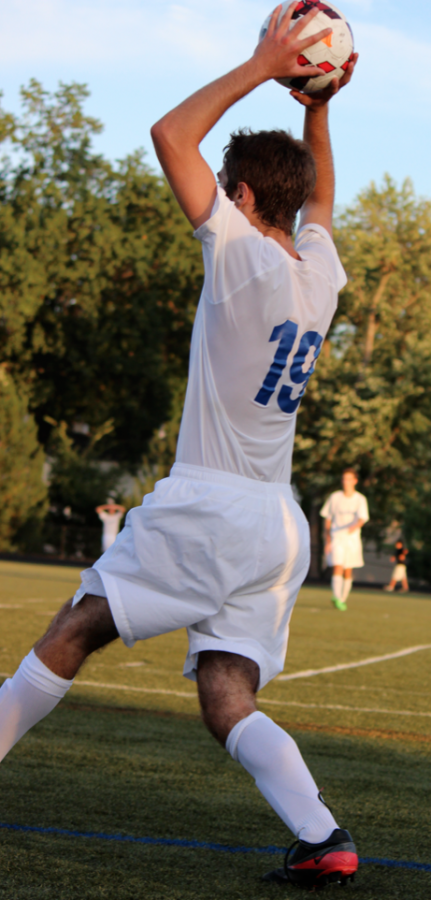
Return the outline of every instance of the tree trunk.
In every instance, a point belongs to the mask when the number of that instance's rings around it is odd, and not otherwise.
[[[374,342],[377,324],[376,317],[376,311],[382,298],[391,273],[387,271],[382,278],[378,288],[373,298],[369,314],[367,329],[364,348],[364,352],[362,366],[362,374],[371,361],[374,346]]]

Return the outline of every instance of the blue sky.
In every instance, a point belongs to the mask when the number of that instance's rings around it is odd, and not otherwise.
[[[2,43],[0,87],[4,90],[4,108],[17,111],[19,107],[19,87],[34,76],[48,89],[55,88],[59,80],[87,82],[92,93],[86,110],[104,121],[105,129],[94,145],[109,158],[120,158],[142,146],[148,151],[147,162],[158,169],[148,132],[152,123],[189,93],[246,59],[253,51],[259,28],[273,5],[265,0],[155,0],[9,0],[0,13]],[[337,203],[345,206],[373,179],[378,182],[387,171],[399,182],[409,175],[418,194],[431,197],[431,167],[429,163],[431,136],[431,72],[428,61],[431,57],[431,5],[423,1],[415,7],[397,0],[340,0],[339,4],[352,24],[360,60],[354,82],[332,102],[331,126],[337,171]],[[283,87],[269,82],[230,110],[204,142],[203,153],[215,170],[219,167],[222,147],[228,140],[229,132],[239,125],[257,128],[288,127],[299,137],[302,125],[302,112]]]

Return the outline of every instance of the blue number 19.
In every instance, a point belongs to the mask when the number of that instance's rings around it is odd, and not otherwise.
[[[286,365],[288,356],[293,346],[297,334],[298,328],[297,324],[287,319],[286,322],[274,328],[270,338],[270,342],[279,341],[279,345],[270,368],[261,388],[255,398],[255,402],[260,404],[266,406],[275,390],[279,380]]]
[[[290,378],[294,385],[301,385],[302,387],[295,399],[291,399],[293,388],[287,385],[282,386],[277,399],[280,409],[287,414],[292,414],[297,408],[305,391],[309,378],[313,374],[316,361],[320,353],[323,338],[316,331],[308,331],[302,337],[290,368]],[[267,405],[287,364],[287,359],[292,348],[298,331],[298,326],[293,322],[288,320],[281,325],[274,328],[269,341],[279,340],[279,345],[270,368],[261,388],[255,398],[255,402],[265,406]],[[304,371],[304,365],[310,351],[312,347],[314,352],[307,371]]]

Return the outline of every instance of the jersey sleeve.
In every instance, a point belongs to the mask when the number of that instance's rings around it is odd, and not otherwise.
[[[365,522],[369,521],[369,513],[367,500],[364,495],[360,494],[360,501],[358,505],[358,508],[357,512],[359,519],[364,520]]]
[[[211,217],[193,233],[202,244],[205,272],[204,294],[210,302],[219,303],[227,300],[237,291],[254,278],[281,264],[280,254],[264,240],[261,234],[236,207],[234,203],[228,198],[224,190],[219,185]]]
[[[308,224],[299,229],[295,241],[295,248],[301,257],[309,261],[316,269],[322,275],[328,280],[333,290],[337,293],[344,287],[347,282],[346,274],[341,264],[335,245],[326,229],[317,224]]]
[[[326,519],[332,517],[332,495],[328,497],[320,511],[320,516],[321,516]]]

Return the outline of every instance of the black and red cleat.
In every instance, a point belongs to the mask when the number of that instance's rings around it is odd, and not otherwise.
[[[337,883],[346,884],[349,879],[353,881],[354,875],[358,867],[358,858],[355,846],[348,831],[341,829],[335,829],[326,841],[314,844],[299,840],[292,845],[287,852],[284,867],[268,873],[262,878],[267,881],[274,881],[280,884],[290,884],[310,890],[319,890],[331,883]]]

